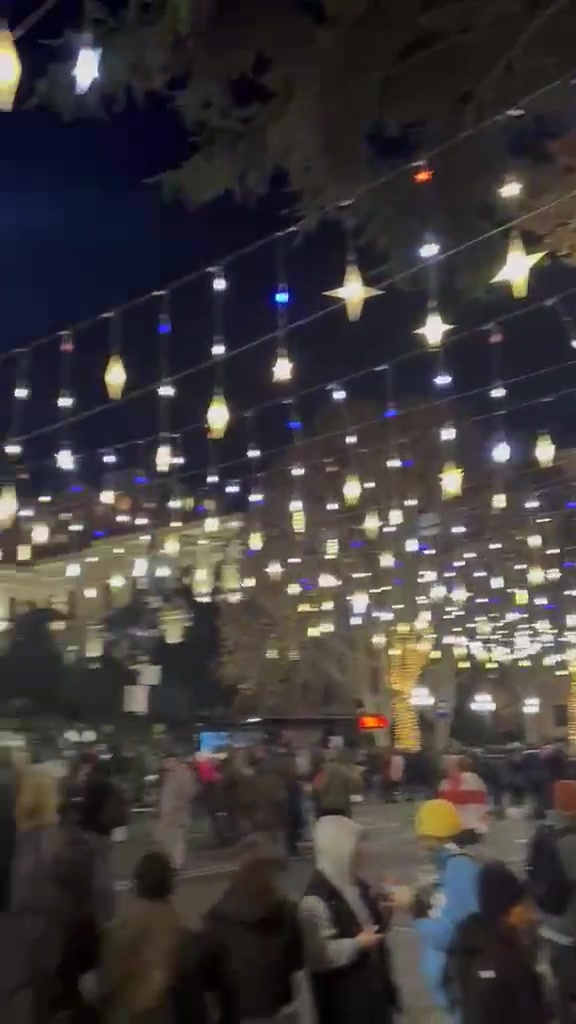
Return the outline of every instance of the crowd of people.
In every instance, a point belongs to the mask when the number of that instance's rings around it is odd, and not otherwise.
[[[313,870],[299,904],[287,897],[281,874],[301,826],[298,774],[287,756],[270,758],[257,751],[251,761],[201,767],[168,757],[163,768],[153,843],[135,865],[130,898],[118,897],[111,866],[112,834],[127,823],[128,808],[122,791],[96,763],[81,762],[63,786],[43,766],[26,766],[14,773],[10,798],[4,793],[3,810],[12,809],[2,820],[0,907],[0,1019],[8,1024],[185,1024],[297,1024],[386,1024],[404,1011],[387,937],[395,914],[411,914],[420,943],[420,969],[438,1014],[461,1024],[541,1024],[552,1019],[568,1024],[576,1019],[576,780],[550,778],[542,801],[550,805],[545,820],[536,825],[523,878],[489,856],[484,841],[490,818],[488,788],[471,760],[448,758],[435,796],[415,805],[415,833],[433,869],[433,881],[378,890],[366,882],[363,828],[353,820],[354,798],[364,781],[356,766],[331,751],[311,767]],[[236,866],[221,896],[194,932],[187,927],[173,898],[178,871],[185,863],[187,816],[192,800],[232,786],[238,803],[226,838],[234,844]],[[402,788],[401,762],[394,763],[394,793]],[[545,958],[548,982],[541,971]]]

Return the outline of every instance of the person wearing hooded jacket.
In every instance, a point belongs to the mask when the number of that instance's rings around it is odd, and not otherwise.
[[[421,969],[437,1006],[446,1010],[446,994],[444,984],[447,956],[457,928],[462,921],[478,909],[478,878],[481,866],[468,846],[461,845],[460,839],[467,836],[454,805],[446,800],[435,799],[425,802],[420,808],[416,818],[416,832],[426,849],[438,874],[437,884],[430,900],[416,894],[412,908],[421,944]]]
[[[528,900],[526,889],[510,869],[502,862],[492,862],[483,866],[478,877],[479,910],[464,920],[457,929],[447,963],[445,985],[450,1009],[460,1024],[544,1024],[549,1019],[541,979],[535,967],[535,913]]]
[[[219,1024],[238,1024],[249,1021],[270,1021],[296,1016],[296,977],[303,968],[303,949],[297,909],[281,890],[277,880],[284,861],[275,845],[265,836],[254,835],[243,840],[239,847],[239,866],[223,895],[206,916],[202,941],[201,970],[204,987],[215,999]]]
[[[314,830],[314,841],[316,869],[300,906],[300,915],[303,931],[307,965],[309,969],[318,1024],[385,1024],[399,1008],[398,995],[384,934],[390,920],[390,910],[357,874],[361,852],[362,829],[349,818],[341,815],[326,815],[317,821]]]

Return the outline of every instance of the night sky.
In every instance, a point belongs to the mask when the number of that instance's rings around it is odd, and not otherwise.
[[[132,109],[109,119],[81,119],[67,125],[49,112],[22,110],[0,117],[0,211],[2,290],[1,350],[5,351],[100,313],[218,260],[224,254],[274,231],[286,223],[278,212],[290,203],[289,193],[277,194],[256,209],[242,208],[226,198],[196,213],[163,198],[159,187],[145,180],[174,165],[187,152],[187,141],[172,114],[156,105],[145,110]],[[424,319],[425,294],[393,290],[368,304],[360,324],[350,326],[339,309],[291,336],[291,351],[298,368],[296,389],[305,388],[381,363],[422,347],[411,332]],[[229,267],[226,336],[231,350],[244,345],[274,327],[275,248],[269,246]],[[289,316],[297,320],[331,304],[320,293],[341,283],[344,258],[342,236],[337,225],[330,223],[302,241],[288,254],[289,278],[293,299]],[[503,376],[510,376],[575,357],[554,310],[543,308],[535,314],[516,318],[505,330]],[[173,334],[172,363],[175,373],[209,359],[212,330],[210,287],[206,277],[175,292],[172,303]],[[157,403],[153,394],[87,419],[69,432],[77,450],[91,450],[153,434],[158,428]],[[277,396],[269,380],[275,347],[273,339],[249,353],[227,361],[224,376],[233,414]],[[131,389],[146,385],[158,378],[157,303],[148,303],[125,316],[125,355]],[[101,379],[107,356],[106,327],[101,323],[77,334],[72,376],[81,411],[106,401]],[[32,395],[19,434],[56,421],[55,400],[59,383],[57,345],[53,342],[31,359]],[[451,359],[457,393],[489,382],[486,333],[456,343]],[[174,404],[174,431],[202,421],[214,379],[212,369],[188,375]],[[564,443],[572,442],[573,396],[511,418],[520,429],[551,425]],[[445,318],[464,327],[489,321],[513,308],[503,289],[486,301],[444,311]],[[397,372],[398,397],[430,394],[431,360],[423,355],[408,361]],[[576,366],[511,390],[515,402],[576,384]],[[576,285],[572,270],[546,266],[536,274],[531,301]],[[283,410],[278,406],[255,420],[262,448],[287,442]],[[46,59],[39,40],[59,32],[56,15],[47,19],[21,50],[28,71]],[[201,430],[186,434],[187,469],[203,466],[207,451]],[[350,389],[350,394],[384,400],[382,374],[367,374]],[[27,445],[25,454],[39,463],[51,457],[58,434],[50,434]],[[246,432],[237,428],[221,446],[221,459],[236,458],[245,450]],[[324,400],[319,392],[301,401],[300,410],[305,424],[315,416]],[[364,254],[364,270],[384,261],[382,255]],[[6,431],[10,416],[9,402],[2,402],[2,431]],[[136,452],[129,448],[125,459],[134,465]],[[576,313],[576,295],[565,304]],[[150,460],[151,445],[142,457]]]

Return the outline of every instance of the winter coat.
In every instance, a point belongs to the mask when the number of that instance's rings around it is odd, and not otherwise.
[[[243,1020],[256,1020],[275,1016],[293,1001],[292,977],[303,967],[302,943],[296,908],[270,884],[259,884],[252,879],[249,884],[244,884],[241,873],[234,878],[222,897],[209,913],[205,919],[203,973],[205,986],[216,996],[219,1021],[223,1024],[235,1024]]]
[[[446,1004],[444,981],[447,955],[457,928],[463,920],[478,910],[478,881],[481,865],[471,854],[465,853],[452,843],[440,849],[438,856],[439,878],[429,916],[416,922],[421,944],[421,969],[436,1003],[443,1008]]]
[[[56,972],[61,954],[63,938],[62,909],[59,890],[59,859],[61,848],[61,835],[57,825],[21,831],[17,833],[11,873],[11,889],[9,909],[0,915],[0,1018],[14,1024],[33,1024],[42,1019],[45,1008],[54,994]]]
[[[572,896],[562,916],[555,916],[543,914],[541,932],[543,937],[561,944],[576,944],[576,817],[559,811],[550,811],[547,817],[546,823],[559,832],[572,827],[572,832],[567,832],[558,839],[558,850],[567,880],[572,884]]]
[[[374,927],[384,936],[388,921],[378,899],[366,883],[351,874],[352,858],[360,836],[360,827],[344,816],[333,815],[321,818],[316,824],[315,835],[316,870],[309,884],[300,907],[307,963],[310,972],[318,1024],[384,1024],[400,1006],[387,946],[384,940],[369,951],[361,949],[356,938],[365,928]]]
[[[352,795],[358,793],[361,788],[357,774],[351,766],[335,761],[329,761],[320,771],[313,783],[314,793],[318,814],[339,815],[350,816],[352,811]]]
[[[179,948],[183,935],[181,920],[171,902],[134,899],[126,911],[113,920],[105,935],[102,954],[101,982],[107,1006],[105,1018],[111,1021],[120,1019],[129,1024],[144,1021],[163,1021],[168,1016],[167,1007],[175,977]]]
[[[491,924],[478,913],[470,916],[457,927],[447,964],[445,983],[448,1003],[460,1024],[545,1024],[547,1015],[540,977],[533,964],[529,949],[516,928],[503,924]]]
[[[165,826],[181,826],[187,822],[191,813],[191,803],[195,793],[194,780],[188,768],[184,765],[179,765],[168,770],[164,778],[160,793],[158,812],[159,821]]]

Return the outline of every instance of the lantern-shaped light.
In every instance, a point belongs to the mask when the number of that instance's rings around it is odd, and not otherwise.
[[[463,479],[463,470],[453,462],[446,462],[440,475],[442,495],[443,499],[450,499],[462,495]]]
[[[378,537],[382,524],[378,511],[374,510],[369,510],[366,514],[362,526],[366,536],[370,539],[374,539]]]
[[[502,492],[497,492],[492,495],[491,502],[491,507],[493,511],[500,511],[506,509],[507,505],[507,497],[506,493]]]
[[[283,567],[281,563],[277,560],[272,560],[268,565],[265,570],[269,576],[271,580],[279,580],[284,572]]]
[[[353,593],[349,598],[353,615],[362,615],[366,613],[370,602],[369,593],[359,591]]]
[[[108,395],[111,400],[116,400],[120,399],[127,381],[127,374],[121,356],[117,354],[112,354],[107,365],[104,376],[104,381]]]
[[[358,474],[349,474],[346,478],[342,490],[344,500],[346,505],[356,505],[360,499],[362,492],[362,484]]]
[[[40,545],[48,543],[50,536],[50,527],[45,523],[35,523],[32,528],[31,533],[31,541],[33,545]]]
[[[390,508],[388,515],[388,522],[390,526],[397,526],[402,524],[404,520],[404,514],[402,508]]]
[[[5,484],[0,491],[0,528],[5,529],[11,526],[15,520],[18,509],[18,500],[15,486],[12,484]]]
[[[540,434],[536,443],[534,452],[536,460],[542,468],[547,468],[553,465],[555,456],[556,447],[550,435],[548,434]]]
[[[262,550],[264,542],[264,537],[262,531],[258,530],[253,530],[255,531],[251,531],[248,537],[248,546],[249,550],[254,551],[258,551]]]
[[[274,383],[284,383],[290,381],[292,377],[293,365],[285,349],[279,349],[277,355],[275,362],[273,366],[272,375]]]
[[[223,438],[226,432],[230,419],[230,413],[229,408],[222,390],[218,388],[215,391],[207,411],[206,420],[209,438],[213,440],[218,440]]]
[[[304,533],[306,528],[306,518],[304,510],[303,503],[300,499],[294,499],[290,502],[289,509],[291,515],[293,532],[298,533]]]
[[[5,21],[0,23],[0,111],[8,112],[12,110],[22,71],[22,65],[12,35]]]
[[[540,566],[532,566],[528,569],[527,576],[527,581],[529,585],[534,586],[542,585],[545,581],[545,570]]]
[[[168,473],[172,464],[172,447],[170,443],[166,442],[163,442],[158,445],[156,452],[155,459],[156,472],[161,473]]]

